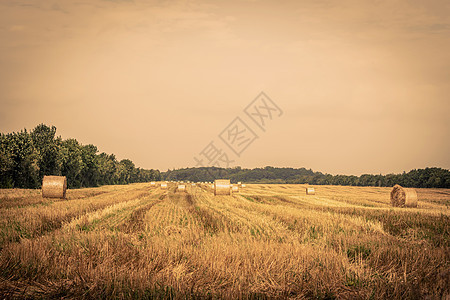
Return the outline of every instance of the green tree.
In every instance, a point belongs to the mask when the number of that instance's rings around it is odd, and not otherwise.
[[[99,178],[99,184],[117,184],[118,182],[117,167],[118,163],[116,159],[114,154],[109,155],[103,152],[97,156],[97,162]]]
[[[85,167],[82,156],[82,150],[80,145],[77,140],[73,139],[70,139],[62,141],[59,153],[59,160],[60,164],[61,174],[67,177],[68,187],[71,188],[77,188],[82,187],[82,183],[83,181],[82,176],[82,172]]]
[[[81,158],[83,163],[83,167],[81,171],[81,186],[85,187],[94,186],[98,186],[99,176],[98,160],[96,154],[98,151],[96,146],[90,144],[84,146],[80,145],[79,147],[81,151]]]
[[[32,141],[26,130],[24,130],[17,133],[2,135],[1,138],[0,152],[2,158],[0,159],[2,176],[1,183],[3,187],[16,187],[35,188],[39,186],[38,167],[36,162],[38,157]]]
[[[119,183],[124,184],[130,183],[134,181],[131,180],[135,178],[134,173],[135,175],[135,166],[133,162],[128,159],[124,159],[119,162],[119,169],[118,167],[119,175]]]
[[[56,127],[52,126],[50,127],[44,124],[40,124],[34,128],[31,132],[31,137],[34,147],[38,154],[37,164],[39,168],[39,180],[41,181],[44,175],[59,175],[60,171],[58,161],[59,148],[58,141],[55,137],[56,131]]]

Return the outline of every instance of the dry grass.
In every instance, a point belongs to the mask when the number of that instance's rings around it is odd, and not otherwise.
[[[373,188],[322,186],[316,188],[316,195],[305,195],[305,185],[248,185],[240,194],[215,196],[209,184],[186,185],[186,193],[175,193],[176,185],[170,182],[168,190],[148,184],[139,184],[67,191],[68,200],[51,201],[39,199],[39,191],[21,190],[0,190],[0,248],[0,295],[14,298],[59,297],[94,298],[315,298],[319,299],[342,298],[449,298],[450,256],[449,233],[450,229],[449,204],[450,194],[448,190],[417,190],[419,198],[418,208],[390,208],[389,188]]]

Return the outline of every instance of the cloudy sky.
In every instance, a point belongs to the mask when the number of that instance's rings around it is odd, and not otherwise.
[[[0,0],[0,131],[5,133],[33,127],[40,123],[55,125],[63,138],[75,138],[85,144],[96,144],[101,152],[114,153],[119,159],[130,158],[138,167],[162,169],[195,166],[195,160],[210,142],[242,167],[284,166],[309,168],[334,174],[388,173],[430,166],[450,168],[450,1],[440,1],[364,1],[354,0],[332,1],[218,1],[68,0],[64,1]],[[238,158],[218,136],[238,116],[259,136]],[[262,90],[284,111],[268,122],[264,132],[242,112]]]

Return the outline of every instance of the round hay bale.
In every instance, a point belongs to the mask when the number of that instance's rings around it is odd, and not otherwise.
[[[397,207],[417,207],[418,198],[415,189],[411,188],[404,188],[397,184],[393,186],[390,196],[392,206]]]
[[[152,185],[150,186],[155,186],[157,184],[153,181],[149,183]]]
[[[214,181],[214,195],[230,195],[231,193],[231,189],[230,180],[226,179],[219,179]]]
[[[166,190],[167,188],[167,183],[166,182],[162,182],[161,185],[161,189]]]
[[[177,191],[180,192],[185,192],[186,190],[186,186],[183,184],[179,184],[177,188]]]
[[[232,185],[232,192],[234,193],[238,193],[239,191],[239,185]]]
[[[307,187],[306,190],[306,195],[315,195],[315,189],[312,187]]]
[[[247,186],[245,184],[241,184],[241,187],[244,188]]]
[[[67,184],[67,180],[65,176],[44,176],[42,184],[42,197],[45,198],[58,198],[65,199],[66,197]]]

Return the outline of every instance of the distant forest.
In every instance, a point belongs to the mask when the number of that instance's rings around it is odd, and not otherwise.
[[[56,137],[56,127],[40,124],[31,131],[24,130],[6,134],[0,133],[0,188],[41,188],[43,175],[66,175],[69,188],[92,187],[101,185],[122,184],[160,180],[161,176],[159,170],[148,170],[135,167],[134,163],[130,159],[117,160],[114,154],[98,153],[97,147],[93,145],[82,145],[75,139],[64,140],[60,137]]]
[[[276,183],[297,184],[328,185],[361,186],[369,186],[390,187],[396,184],[399,184],[405,187],[428,188],[450,188],[450,170],[439,168],[429,168],[412,170],[407,173],[398,174],[376,175],[366,174],[359,176],[335,175],[325,174],[302,168],[278,168],[269,166],[264,168],[244,169],[239,167],[233,168],[202,167],[198,168],[189,168],[170,170],[162,173],[163,180],[201,181],[212,181],[218,178],[228,178],[235,183],[239,181],[249,183]]]

